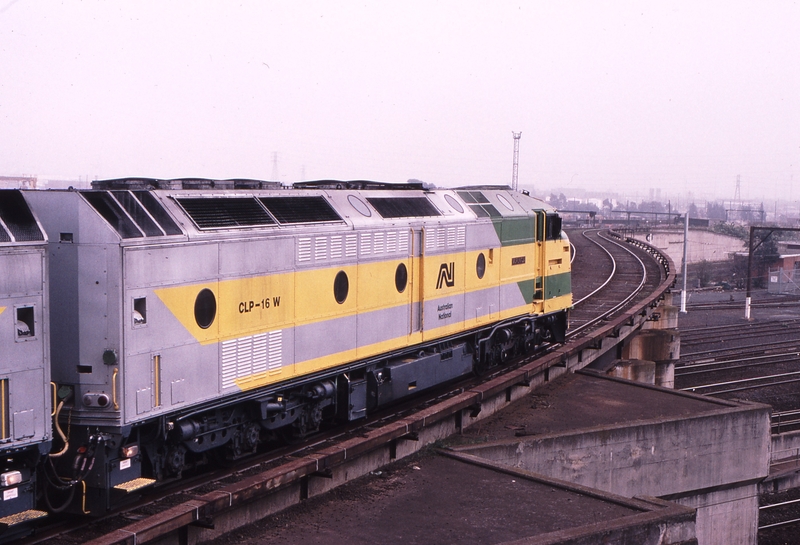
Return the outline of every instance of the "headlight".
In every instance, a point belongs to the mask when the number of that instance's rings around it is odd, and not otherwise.
[[[134,457],[139,453],[139,449],[138,445],[130,445],[121,448],[121,456],[124,458],[130,458]]]
[[[4,487],[13,486],[18,484],[22,482],[22,475],[20,471],[15,471],[17,470],[0,474],[0,486]]]

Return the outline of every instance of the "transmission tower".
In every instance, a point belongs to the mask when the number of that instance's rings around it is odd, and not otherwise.
[[[513,171],[512,172],[512,190],[517,191],[518,189],[518,172],[519,150],[519,141],[521,137],[522,132],[515,132],[511,131],[514,139]]]
[[[278,181],[279,174],[278,171],[278,154],[277,152],[273,152],[272,157],[272,180],[274,181]]]

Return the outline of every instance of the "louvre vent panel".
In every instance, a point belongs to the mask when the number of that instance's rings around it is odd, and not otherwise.
[[[409,233],[406,231],[402,231],[398,233],[398,252],[405,255],[408,255],[409,249]]]
[[[127,191],[113,191],[112,193],[119,203],[138,226],[144,232],[145,236],[163,236],[164,234],[160,228],[131,193]]]
[[[454,227],[448,227],[447,230],[447,243],[448,247],[455,247],[456,245],[456,228]]]
[[[297,263],[315,263],[330,260],[339,260],[343,258],[357,258],[360,247],[361,255],[369,255],[373,253],[372,245],[373,239],[372,233],[366,233],[361,235],[361,243],[359,248],[359,235],[356,234],[306,237],[299,238],[297,245]]]
[[[311,260],[311,237],[303,237],[298,240],[298,262],[307,262]]]
[[[237,380],[251,377],[255,375],[266,373],[273,375],[281,373],[282,333],[280,329],[273,332],[254,335],[222,342],[222,388],[229,388],[236,385]]]
[[[269,333],[268,347],[268,367],[270,375],[275,375],[281,373],[282,367],[282,330],[278,330]]]
[[[409,247],[409,233],[406,231],[395,231],[379,231],[371,233],[362,233],[360,241],[360,256],[377,255],[407,255]],[[348,257],[355,257],[349,255],[348,253]]]
[[[331,222],[342,222],[341,218],[338,214],[322,196],[311,196],[309,197],[263,197],[259,199],[280,224]]]
[[[384,219],[411,217],[423,217],[440,216],[441,214],[429,200],[425,197],[374,197],[366,199],[378,212]]]
[[[29,241],[43,241],[44,237],[37,224],[28,206],[21,193],[15,190],[8,191],[0,191],[0,218],[16,241],[20,242]],[[0,241],[9,242],[10,240],[4,229],[0,226]]]
[[[437,250],[453,248],[460,248],[466,246],[466,229],[463,225],[456,227],[447,227],[433,228],[426,230],[426,237],[425,244],[426,250]]]
[[[176,200],[200,229],[213,229],[262,226],[272,225],[275,223],[256,199],[249,197],[238,197],[234,198],[180,198]]]
[[[315,239],[315,261],[318,261],[327,259],[328,253],[328,238],[323,236],[316,236]]]
[[[141,203],[150,214],[158,223],[167,235],[176,235],[183,234],[181,230],[165,210],[158,200],[148,191],[133,191],[134,195]]]
[[[360,251],[361,255],[370,255],[372,252],[372,237],[371,233],[361,233],[361,246]]]
[[[143,237],[142,233],[134,223],[122,209],[117,201],[108,193],[104,191],[89,191],[81,193],[89,203],[115,230],[122,238],[134,238]]]
[[[265,373],[268,368],[268,339],[267,334],[261,334],[253,336],[252,353],[243,355],[246,357],[251,357],[252,364],[251,371],[252,374]]]
[[[343,255],[343,238],[342,234],[337,236],[332,236],[330,239],[330,255],[331,259],[340,259]]]
[[[351,235],[346,235],[345,252],[345,257],[352,258],[357,256],[358,235],[354,234],[349,234]]]

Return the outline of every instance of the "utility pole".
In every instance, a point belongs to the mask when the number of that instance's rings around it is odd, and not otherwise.
[[[681,294],[681,305],[680,312],[685,314],[687,311],[686,305],[687,301],[687,287],[688,265],[688,261],[687,257],[688,253],[688,242],[689,220],[688,208],[685,217],[684,235],[683,254],[682,272],[683,280],[683,288]]]
[[[518,189],[518,172],[519,150],[519,141],[521,137],[522,132],[515,132],[511,131],[514,139],[513,171],[512,172],[512,190],[517,191]]]

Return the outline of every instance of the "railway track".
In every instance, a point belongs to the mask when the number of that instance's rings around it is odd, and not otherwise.
[[[681,359],[675,370],[675,388],[727,399],[743,399],[769,404],[774,408],[776,417],[782,424],[783,431],[787,431],[785,419],[780,414],[787,416],[798,408],[797,384],[800,380],[800,320],[785,321],[781,320],[696,329],[682,337],[682,352]]]
[[[521,358],[502,370],[481,378],[461,381],[445,390],[414,399],[363,422],[324,432],[302,443],[259,455],[233,467],[220,469],[188,481],[165,485],[122,512],[94,521],[66,520],[22,542],[26,544],[41,543],[83,543],[89,541],[97,545],[117,543],[145,543],[177,531],[177,542],[188,538],[190,526],[211,529],[215,527],[215,517],[239,505],[248,504],[265,495],[267,490],[296,489],[299,500],[307,498],[316,481],[332,479],[336,465],[352,462],[359,456],[385,446],[390,460],[401,456],[408,444],[418,441],[423,430],[452,417],[456,431],[467,423],[462,420],[478,416],[486,402],[496,398],[509,402],[531,389],[536,381],[547,380],[549,369],[566,367],[566,363],[598,338],[616,332],[635,317],[643,316],[652,310],[674,281],[669,261],[644,245],[633,246],[616,237],[593,230],[580,235],[581,240],[575,246],[575,269],[589,269],[602,278],[598,280],[591,274],[576,273],[573,282],[576,306],[568,340],[564,345],[547,347],[534,357]],[[602,255],[608,256],[604,266],[587,266]]]
[[[786,295],[782,296],[777,296],[766,301],[751,303],[751,308],[769,309],[782,308],[792,308],[796,309],[800,304],[800,296],[792,295]],[[703,303],[689,303],[687,307],[689,311],[696,310],[725,310],[741,308],[743,313],[744,306],[744,302],[740,300],[732,300],[727,301]]]
[[[592,267],[577,268],[573,272],[573,288],[574,308],[570,316],[570,333],[576,334],[616,315],[660,284],[665,279],[667,271],[662,264],[653,259],[652,250],[647,250],[645,245],[635,245],[623,242],[621,238],[600,230],[594,229],[571,234],[571,239],[576,256],[584,263],[591,263]]]
[[[783,319],[754,322],[739,321],[731,325],[698,328],[682,332],[682,348],[681,359],[675,370],[675,388],[727,399],[737,399],[761,402],[772,406],[771,429],[773,435],[800,431],[800,397],[797,392],[800,381],[800,319]],[[760,498],[758,535],[760,544],[795,543],[800,514],[800,489],[792,489],[781,492],[762,494]],[[796,303],[782,299],[759,304],[763,308],[779,308]],[[690,307],[690,313],[699,309]]]

